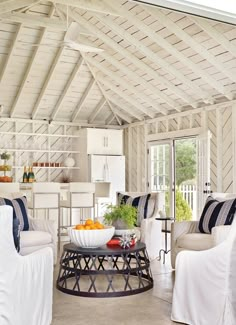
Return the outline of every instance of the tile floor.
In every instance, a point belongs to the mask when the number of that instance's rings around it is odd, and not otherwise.
[[[168,254],[165,265],[157,260],[151,262],[151,268],[154,280],[154,288],[144,293],[126,297],[106,298],[89,298],[72,296],[61,292],[56,289],[54,291],[53,316],[53,321],[52,325],[98,325],[103,324],[105,325],[109,323],[113,325],[134,325],[138,324],[147,325],[162,325],[177,324],[170,320],[172,295],[174,275],[171,268]],[[55,268],[55,280],[58,274],[58,267]]]

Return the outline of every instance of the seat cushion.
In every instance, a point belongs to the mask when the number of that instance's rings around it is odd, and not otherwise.
[[[213,240],[213,236],[209,234],[195,233],[190,233],[180,236],[177,240],[177,246],[184,249],[189,250],[194,250],[198,251],[208,249],[213,247],[214,245]]]
[[[36,246],[46,245],[52,243],[52,238],[50,234],[51,233],[40,231],[23,231],[20,233],[21,243],[21,248],[27,247]]]

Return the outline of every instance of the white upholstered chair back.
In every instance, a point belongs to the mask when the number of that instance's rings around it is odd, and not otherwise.
[[[69,206],[73,208],[79,208],[94,207],[95,203],[94,199],[95,197],[95,185],[94,183],[86,182],[72,182],[70,183],[69,184],[69,188],[68,192],[69,196]]]
[[[59,207],[60,195],[60,185],[59,183],[47,182],[39,183],[41,182],[37,183],[33,183],[32,186],[32,197],[30,207],[34,209],[58,209]]]

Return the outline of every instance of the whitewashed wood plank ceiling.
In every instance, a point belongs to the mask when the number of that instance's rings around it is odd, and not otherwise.
[[[181,13],[122,0],[54,0],[48,1],[26,0],[0,0],[0,104],[3,108],[0,117],[4,117],[67,122],[92,125],[123,125],[177,113],[195,110],[219,103],[230,102],[236,98],[236,26],[196,17]],[[77,51],[69,48],[62,44],[66,31],[73,20],[80,25],[79,42],[102,49],[99,53]]]

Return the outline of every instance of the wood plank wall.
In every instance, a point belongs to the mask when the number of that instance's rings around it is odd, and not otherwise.
[[[236,188],[236,159],[236,149],[235,140],[236,135],[235,128],[236,121],[233,121],[233,116],[236,117],[236,107],[234,103],[223,107],[218,106],[214,109],[211,109],[193,114],[188,113],[176,115],[170,119],[156,119],[155,122],[129,126],[125,131],[124,135],[125,139],[126,171],[126,189],[129,191],[145,191],[147,182],[146,168],[147,160],[146,150],[147,138],[155,138],[155,135],[160,136],[160,134],[166,135],[171,132],[179,131],[192,133],[190,131],[200,127],[209,129],[212,133],[211,144],[211,190],[221,192],[233,192]]]

